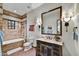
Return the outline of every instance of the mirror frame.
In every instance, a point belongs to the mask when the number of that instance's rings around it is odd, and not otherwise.
[[[41,13],[41,22],[42,20],[41,29],[41,34],[48,35],[57,35],[62,36],[62,19],[61,21],[62,17],[62,6],[55,8],[43,13]],[[60,34],[54,34],[44,33],[43,30],[43,15],[50,12],[57,10],[59,9],[60,11],[60,20],[59,18],[60,22]],[[57,26],[58,28],[58,25]],[[58,30],[58,29],[57,28],[57,30]]]

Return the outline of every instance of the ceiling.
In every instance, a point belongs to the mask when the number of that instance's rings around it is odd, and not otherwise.
[[[44,3],[3,3],[3,8],[9,11],[16,13],[20,15],[22,15],[29,12],[30,11],[38,7]]]

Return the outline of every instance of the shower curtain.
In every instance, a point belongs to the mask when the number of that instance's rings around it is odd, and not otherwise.
[[[3,40],[3,33],[4,32],[0,31],[0,56],[2,56],[2,48],[1,48]]]

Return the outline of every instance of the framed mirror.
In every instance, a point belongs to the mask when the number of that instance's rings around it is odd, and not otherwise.
[[[42,22],[41,27],[41,33],[47,35],[62,35],[62,23],[61,19],[62,15],[62,6],[58,7],[48,11],[41,14],[41,18]]]

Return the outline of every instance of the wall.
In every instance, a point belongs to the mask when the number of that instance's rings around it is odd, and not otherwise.
[[[2,56],[2,47],[1,49],[2,45],[1,47],[2,43],[2,23],[3,25],[2,20],[2,13],[3,15],[2,3],[0,3],[0,56]]]
[[[73,19],[75,27],[77,27],[77,31],[76,34],[78,35],[78,39],[76,39],[74,40],[75,46],[77,53],[78,56],[79,54],[79,4],[75,4],[75,11],[76,9],[75,13],[75,17],[74,18],[76,19]]]
[[[41,36],[41,31],[37,29],[39,27],[35,26],[35,32],[31,32],[28,30],[29,28],[30,23],[31,24],[35,24],[36,22],[36,18],[41,18],[41,13],[42,13],[51,9],[61,6],[63,6],[63,12],[66,11],[70,12],[68,11],[73,10],[73,8],[74,4],[70,3],[71,4],[65,3],[67,4],[62,3],[64,4],[59,4],[51,3],[49,4],[44,4],[41,6],[33,10],[27,14],[27,37],[29,39],[31,37],[35,40]],[[64,21],[63,23],[62,27],[63,25],[62,30],[63,28],[62,35],[62,40],[64,41],[63,50],[63,55],[66,55],[64,56],[69,55],[67,56],[72,55],[78,55],[77,51],[75,47],[75,41],[73,39],[73,31],[74,23],[72,19],[69,23],[68,32],[66,32],[66,29],[64,25]],[[30,37],[30,35],[31,35],[31,36]]]
[[[8,25],[6,20],[3,20],[3,27],[4,37],[4,41],[9,40],[20,38],[21,34],[20,33],[21,28],[21,24],[17,22],[16,23],[16,28],[14,29],[8,29]],[[19,21],[20,19],[9,16],[3,15],[4,16],[2,17],[7,19]]]
[[[26,18],[22,19],[21,23],[22,22],[24,23],[22,24],[20,29],[21,29],[20,33],[22,38],[26,40],[24,41],[27,41],[27,19]]]

